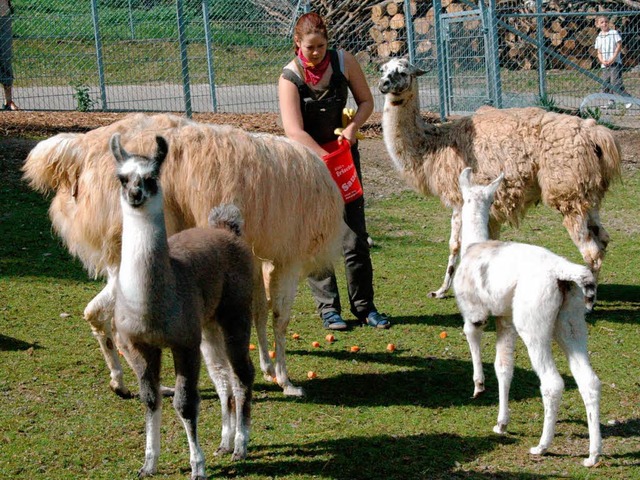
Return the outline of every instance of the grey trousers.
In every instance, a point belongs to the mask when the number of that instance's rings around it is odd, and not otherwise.
[[[373,271],[367,239],[367,234],[364,207],[364,198],[362,197],[345,205],[345,221],[348,227],[343,238],[342,247],[344,257],[348,296],[352,314],[360,319],[364,319],[370,311],[375,310],[373,283]],[[326,312],[335,311],[340,314],[342,310],[336,277],[334,272],[312,275],[307,279],[318,310],[321,315]],[[357,172],[361,181],[360,157],[356,144],[352,148],[352,153]]]
[[[629,96],[623,84],[622,77],[622,64],[616,63],[608,67],[601,68],[601,79],[607,83],[602,86],[601,92],[625,96]]]

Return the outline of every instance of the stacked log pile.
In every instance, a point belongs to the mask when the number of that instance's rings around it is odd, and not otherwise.
[[[582,68],[588,69],[597,67],[597,58],[593,47],[598,31],[594,25],[595,16],[602,11],[640,9],[640,0],[550,0],[544,3],[543,12],[555,12],[543,19],[543,34],[547,46]],[[390,57],[407,54],[406,16],[404,10],[404,0],[388,0],[370,7],[370,26],[368,32],[372,43],[367,50],[374,61],[383,62]],[[516,70],[528,70],[537,68],[538,56],[537,47],[513,32],[498,25],[500,62],[503,67]],[[414,30],[416,54],[420,58],[435,57],[435,36],[434,31],[435,13],[432,0],[412,0],[410,4]],[[625,64],[630,67],[640,63],[640,41],[636,38],[640,29],[640,15],[611,17],[614,27],[620,31],[626,46]],[[497,0],[498,15],[510,13],[532,14],[535,10],[535,0]],[[536,17],[504,17],[505,22],[517,30],[534,39],[537,35],[537,24]],[[468,56],[473,57],[473,53],[483,54],[484,42],[471,39],[480,26],[478,21],[461,22],[460,27],[471,32],[464,48]],[[470,9],[469,5],[453,0],[442,0],[443,12],[452,13]],[[547,55],[547,68],[567,68],[560,60]],[[594,14],[585,17],[565,16],[564,12],[588,12]],[[634,38],[638,43],[632,45]]]

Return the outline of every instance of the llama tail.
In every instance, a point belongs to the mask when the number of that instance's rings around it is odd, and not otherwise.
[[[23,179],[27,181],[33,189],[43,193],[55,191],[61,188],[73,188],[81,168],[82,162],[85,154],[78,141],[83,134],[73,133],[61,133],[38,143],[30,152],[22,168],[23,174]]]
[[[241,213],[240,209],[236,206],[232,204],[222,204],[213,208],[209,214],[208,219],[209,225],[215,228],[222,228],[230,231],[240,237],[243,233],[244,220]]]
[[[560,269],[556,271],[556,275],[559,281],[575,282],[582,291],[584,295],[585,306],[588,311],[592,311],[596,297],[596,279],[592,271],[584,266],[575,264],[567,261],[567,262],[560,265]]]

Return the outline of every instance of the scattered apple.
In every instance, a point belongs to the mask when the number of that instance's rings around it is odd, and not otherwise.
[[[439,335],[440,338],[443,339],[447,338],[448,335],[446,331],[442,331]]]
[[[356,345],[355,345],[350,348],[350,351],[354,353],[359,351],[360,349],[360,347]]]
[[[313,371],[309,371],[307,374],[307,376],[309,379],[313,379],[317,377],[317,373]]]
[[[318,341],[314,341],[313,343],[312,341],[312,345],[314,348],[318,348],[320,347],[320,343]]]
[[[327,342],[331,342],[330,343],[335,341],[335,336],[332,334],[327,334],[325,338]]]
[[[300,336],[298,333],[293,333],[292,335],[292,339],[297,340],[301,337]]]
[[[252,351],[256,350],[256,346],[254,344],[250,344],[249,346],[249,350]]]
[[[272,360],[273,359],[276,357],[276,352],[274,351],[269,351],[269,356]]]
[[[389,343],[386,348],[388,352],[394,352],[396,350],[396,346],[392,343]]]

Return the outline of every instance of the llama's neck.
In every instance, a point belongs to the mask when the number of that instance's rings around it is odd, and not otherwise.
[[[472,205],[465,203],[462,208],[461,215],[462,228],[461,233],[461,255],[464,256],[468,248],[471,244],[488,241],[490,239],[489,230],[489,209]]]
[[[383,136],[387,149],[395,165],[398,170],[412,172],[421,167],[423,163],[420,152],[425,142],[427,126],[421,116],[419,106],[419,94],[417,81],[414,80],[412,88],[398,95],[390,93],[386,94],[382,118]]]
[[[121,200],[123,218],[122,251],[120,268],[118,278],[119,288],[118,295],[127,308],[136,312],[145,318],[159,301],[157,297],[166,295],[172,289],[166,288],[174,282],[170,265],[168,244],[161,195],[155,195],[139,208],[132,208],[126,201]]]

